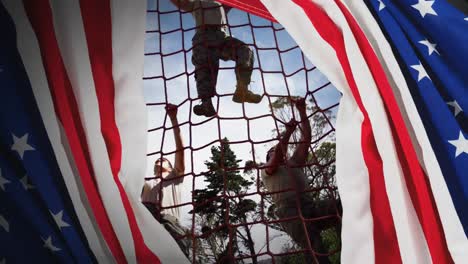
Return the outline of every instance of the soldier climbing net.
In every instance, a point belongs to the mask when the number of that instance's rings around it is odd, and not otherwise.
[[[263,95],[262,101],[259,105],[235,104],[230,101],[236,85],[233,62],[221,62],[214,102],[217,115],[207,118],[194,115],[192,110],[199,100],[196,92],[193,67],[191,63],[192,49],[191,41],[196,29],[191,13],[178,10],[169,0],[155,0],[148,3],[145,54],[145,67],[144,84],[149,116],[149,135],[148,160],[151,165],[159,158],[173,159],[176,150],[171,137],[173,128],[163,107],[170,103],[178,106],[178,124],[184,141],[185,171],[177,177],[183,178],[180,201],[168,206],[159,201],[156,207],[165,212],[175,209],[180,210],[179,220],[166,225],[172,235],[192,263],[281,263],[338,262],[340,246],[341,206],[334,178],[335,164],[333,116],[337,109],[339,96],[334,88],[307,59],[281,26],[238,10],[231,11],[227,17],[228,33],[244,41],[254,53],[255,61],[250,89]],[[292,118],[298,120],[298,114],[291,105],[290,98],[305,97],[308,108],[307,112],[313,133],[306,165],[302,169],[307,177],[306,195],[310,197],[308,207],[296,202],[298,213],[297,217],[279,218],[277,213],[278,209],[270,197],[276,193],[292,191],[288,189],[272,192],[267,190],[261,180],[261,170],[267,150],[277,144],[286,123]],[[289,221],[303,227],[303,235],[308,242],[306,247],[299,246],[284,227]],[[153,167],[149,166],[147,180],[164,181],[160,175],[153,175]],[[299,142],[300,128],[296,131],[289,146],[291,151]],[[320,212],[314,214],[306,213],[308,209]]]

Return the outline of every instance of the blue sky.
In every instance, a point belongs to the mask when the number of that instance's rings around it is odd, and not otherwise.
[[[176,12],[159,15],[155,13],[147,13],[147,31],[157,31],[146,33],[144,76],[153,78],[144,82],[144,93],[146,102],[160,104],[155,106],[148,106],[148,129],[171,126],[169,120],[164,124],[165,113],[163,104],[167,102],[180,105],[178,118],[180,124],[189,121],[191,108],[189,98],[197,98],[195,82],[193,75],[194,68],[191,62],[191,52],[183,52],[191,49],[191,40],[195,32],[193,19],[191,13],[183,14]],[[308,90],[310,91],[329,82],[317,69],[313,70],[313,64],[305,58],[305,66],[301,52],[294,41],[281,26],[255,16],[250,15],[252,26],[238,26],[248,23],[249,14],[233,8],[227,17],[231,35],[251,45],[256,44],[256,48],[251,46],[255,54],[255,68],[259,68],[263,71],[280,71],[284,73],[263,73],[258,69],[254,70],[250,89],[257,93],[263,94],[288,95],[288,90],[291,95],[304,96]],[[206,121],[206,117],[199,117],[191,114],[192,125],[187,124],[180,126],[185,145],[199,148],[226,136],[231,141],[239,141],[247,139],[247,123],[245,119],[229,120],[215,118],[203,124],[198,124]],[[218,114],[221,118],[242,117],[244,113],[248,118],[270,114],[269,101],[265,96],[260,104],[236,104],[231,101],[231,96],[223,96],[218,99],[213,99],[214,106],[219,105]],[[175,151],[173,131],[160,129],[149,133],[148,152],[160,152],[156,155],[148,157],[147,176],[151,176],[153,162],[164,153]],[[250,143],[234,144],[230,146],[241,160],[245,161],[254,159],[258,162],[263,162],[266,151],[276,143],[273,141],[268,143]],[[275,120],[270,116],[250,121],[250,139],[254,142],[272,140],[272,131],[275,127]],[[210,156],[210,147],[218,143],[214,143],[196,151],[186,150],[186,172],[200,173],[206,170],[204,163]],[[330,85],[314,94],[319,107],[326,108],[338,103],[340,95],[333,85]],[[222,94],[233,93],[236,84],[234,70],[221,69],[218,78],[217,93]],[[202,177],[188,176],[184,181],[182,188],[182,203],[191,202],[191,192],[193,182],[197,188],[203,188],[205,184]],[[177,9],[169,0],[160,0],[159,12],[169,12]],[[264,228],[253,228],[254,236],[260,241],[255,245],[261,247],[265,239]],[[181,222],[188,225],[191,221],[188,213],[192,206],[185,206],[181,208],[182,217]],[[278,253],[285,238],[276,239],[272,250]],[[148,0],[148,10],[156,9],[156,0]],[[220,62],[221,67],[234,67],[234,62]],[[278,52],[278,50],[261,50],[276,47],[281,51],[292,49],[287,52]],[[173,161],[173,154],[165,156]],[[259,200],[259,195],[254,195],[253,200]],[[169,34],[160,34],[173,30],[177,30]],[[162,76],[173,79],[164,81]],[[175,54],[168,56],[160,56],[171,53]],[[280,67],[281,58],[284,68]],[[192,105],[199,104],[197,99]],[[275,43],[275,34],[279,44]],[[272,26],[264,28],[258,26]]]

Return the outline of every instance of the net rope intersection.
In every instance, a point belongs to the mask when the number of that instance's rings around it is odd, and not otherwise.
[[[144,82],[149,82],[147,86],[155,89],[152,81],[157,80],[164,93],[164,97],[157,101],[148,101],[147,106],[151,116],[151,108],[165,106],[171,102],[168,89],[181,89],[185,87],[169,87],[168,83],[181,77],[186,79],[185,86],[187,97],[177,104],[177,108],[189,105],[188,119],[175,126],[167,125],[169,117],[166,113],[157,127],[149,127],[148,133],[161,133],[159,150],[148,152],[149,160],[168,158],[181,150],[164,151],[164,145],[169,144],[165,134],[177,128],[188,126],[189,136],[184,142],[183,151],[190,154],[188,158],[191,169],[177,175],[169,181],[183,180],[186,188],[191,179],[191,200],[172,205],[163,205],[160,198],[155,204],[157,219],[162,223],[161,211],[175,208],[190,207],[193,213],[184,215],[191,221],[182,221],[173,229],[182,228],[183,232],[170,232],[192,263],[214,262],[221,263],[303,263],[310,261],[323,262],[324,256],[332,263],[338,263],[340,246],[339,235],[341,224],[341,208],[334,178],[334,136],[333,113],[338,109],[338,101],[323,107],[318,106],[322,99],[318,94],[332,86],[328,81],[317,86],[310,74],[318,70],[306,58],[297,45],[280,49],[281,35],[285,30],[281,26],[246,13],[236,10],[237,14],[245,16],[245,23],[228,23],[234,14],[227,16],[227,30],[230,36],[234,30],[242,30],[250,36],[252,41],[246,44],[253,51],[255,59],[252,82],[261,88],[262,100],[267,100],[270,113],[252,116],[243,103],[241,116],[224,116],[220,107],[223,98],[232,97],[234,92],[216,92],[215,116],[204,118],[195,117],[192,111],[194,105],[200,98],[191,95],[196,92],[193,86],[195,70],[189,63],[193,48],[186,36],[192,36],[197,27],[188,22],[191,18],[191,13],[177,9],[167,0],[155,0],[155,6],[148,9],[147,39],[155,38],[156,43],[154,51],[145,46],[145,69],[149,61],[159,65],[161,71],[156,74],[145,72]],[[313,127],[313,133],[309,148],[309,156],[305,165],[288,167],[289,172],[294,167],[302,169],[308,177],[309,185],[302,193],[296,192],[296,208],[299,215],[292,217],[278,218],[277,214],[268,212],[275,206],[270,196],[278,193],[295,192],[292,188],[269,192],[262,182],[260,170],[265,168],[258,159],[257,146],[263,145],[274,146],[281,137],[285,126],[290,118],[298,120],[298,113],[292,107],[289,100],[296,97],[291,91],[289,79],[299,75],[303,75],[306,89],[300,96],[307,99],[308,109],[307,117]],[[226,167],[223,161],[220,165],[223,176],[223,190],[214,197],[197,202],[195,195],[200,188],[196,180],[205,179],[208,173],[216,173],[207,169],[198,173],[194,172],[195,163],[201,158],[195,153],[214,146],[219,147],[222,161],[226,151],[221,129],[223,121],[246,121],[247,132],[245,139],[229,141],[228,146],[242,145],[250,148],[252,164]],[[272,242],[282,228],[283,223],[300,221],[307,246],[302,248],[289,237],[290,247],[282,248],[281,252],[274,252]],[[197,209],[225,200],[225,216],[222,225],[208,227],[197,221]],[[240,221],[232,222],[231,207],[229,201],[245,199],[257,200],[253,216]],[[314,197],[311,207],[318,206],[319,201],[333,200],[332,204],[334,213],[308,218],[301,200],[304,194]],[[205,125],[210,122],[215,122],[217,127],[217,137],[198,147],[191,146],[195,136],[192,129]],[[266,118],[272,119],[276,136],[267,139],[259,140],[252,140],[252,127],[254,122]],[[229,184],[228,174],[241,173],[244,178],[253,177],[251,186],[245,191],[234,194],[226,188]],[[228,230],[224,244],[224,251],[216,255],[207,253],[211,237],[224,237],[216,234]],[[268,89],[269,84],[266,80],[265,75],[274,75],[283,80],[285,94],[271,93]],[[260,52],[275,52],[278,56],[279,70],[263,69],[265,57]],[[167,72],[170,66],[165,59],[183,55],[183,70],[170,76]],[[166,37],[175,33],[179,34],[182,47],[176,51],[165,52]],[[296,62],[300,61],[301,66],[291,71],[282,55],[297,51],[301,52]],[[330,244],[324,252],[315,248],[309,235],[311,229],[317,229],[322,244]],[[257,36],[263,30],[272,32],[274,46],[268,47],[262,44],[262,38]],[[299,138],[301,131],[299,125],[288,148],[293,149],[301,142]],[[258,230],[263,228],[265,238],[259,239],[250,233],[250,240],[245,238],[247,232],[252,232],[254,227]],[[236,67],[222,62],[218,72],[234,72]],[[160,183],[167,181],[159,175],[147,175],[146,181],[156,180]],[[179,23],[177,28],[164,30],[162,25],[168,22],[172,24]],[[159,184],[159,198],[163,192],[163,184]],[[283,102],[283,107],[274,109],[279,102]],[[332,227],[335,231],[326,233]],[[227,85],[219,82],[216,86]],[[208,155],[203,160],[211,160]],[[247,241],[251,243],[242,243],[238,241]],[[235,83],[229,84],[233,89]],[[250,173],[243,172],[251,169]]]

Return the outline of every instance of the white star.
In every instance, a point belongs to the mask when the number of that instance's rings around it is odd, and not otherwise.
[[[4,228],[2,229],[5,229],[6,232],[9,232],[9,224],[5,218],[1,215],[0,216],[0,226]]]
[[[451,102],[448,102],[446,103],[454,108],[454,114],[455,118],[460,112],[463,112],[463,110],[460,106],[456,100],[455,100]]]
[[[2,174],[0,169],[0,187],[4,192],[5,190],[5,185],[9,183],[11,182],[6,179],[7,178],[2,177]]]
[[[414,70],[418,71],[418,82],[422,80],[422,79],[426,77],[430,80],[431,80],[421,63],[421,62],[417,65],[411,65],[411,68],[416,69]]]
[[[418,10],[423,18],[424,18],[426,14],[438,15],[434,10],[432,7],[435,1],[433,0],[418,0],[418,3],[411,6],[414,8]]]
[[[379,4],[379,11],[383,10],[386,6],[385,5],[382,1],[383,0],[378,0]]]
[[[33,147],[27,144],[28,136],[28,134],[27,133],[20,138],[19,138],[12,134],[14,142],[14,143],[11,148],[11,150],[17,151],[22,160],[23,159],[24,153],[29,150],[35,150]]]
[[[456,149],[455,157],[457,157],[464,152],[464,153],[468,154],[468,139],[464,138],[464,136],[462,132],[460,130],[459,137],[457,140],[449,140],[448,142],[457,148]]]
[[[426,46],[428,49],[428,54],[430,55],[434,52],[435,52],[440,55],[440,54],[435,47],[438,45],[434,43],[430,43],[427,39],[417,42],[419,43]]]
[[[468,17],[467,17],[463,19],[466,21],[468,21]]]
[[[27,175],[26,175],[20,179],[20,181],[22,185],[25,190],[32,189],[34,188],[34,186],[29,184],[28,181]]]
[[[50,212],[52,215],[56,223],[60,230],[63,227],[69,227],[70,225],[63,220],[63,210],[55,214],[51,211]]]
[[[57,247],[55,247],[52,243],[52,239],[50,235],[47,239],[43,239],[41,236],[41,238],[44,242],[44,247],[47,248],[52,251],[60,251],[61,249]]]

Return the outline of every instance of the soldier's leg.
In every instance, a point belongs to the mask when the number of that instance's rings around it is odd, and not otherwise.
[[[308,239],[313,235],[308,229],[307,222],[305,230],[303,222],[299,219],[295,219],[293,220],[288,220],[280,223],[283,229],[292,239],[295,243],[302,250],[308,250],[303,253],[303,261],[306,263],[317,263],[317,262],[309,249],[308,243]],[[283,219],[295,217],[299,217],[299,211],[296,205],[295,199],[292,199],[284,203],[284,207],[279,207],[276,213],[279,219]],[[315,251],[313,243],[311,241],[311,249]]]
[[[211,101],[211,99],[215,94],[215,89],[219,66],[219,61],[216,53],[212,47],[210,49],[210,39],[208,33],[201,34],[197,33],[193,39],[192,62],[195,67],[195,77],[198,96],[202,101],[201,104],[194,107],[194,113],[198,115],[212,116],[216,113]]]
[[[251,49],[243,42],[235,38],[230,37],[226,37],[223,42],[221,53],[221,59],[226,60],[232,60],[236,62],[236,66],[235,70],[237,82],[236,91],[233,97],[233,101],[240,103],[244,102],[253,103],[259,103],[261,100],[261,96],[248,91],[248,85],[250,84],[254,61],[254,55]]]
[[[324,244],[322,239],[321,232],[324,228],[325,224],[321,222],[326,220],[320,220],[318,221],[307,221],[306,224],[308,238],[312,247],[313,252],[325,255],[321,255],[315,254],[315,258],[317,259],[319,263],[330,263],[327,249]],[[330,210],[324,206],[329,204],[323,204],[319,201],[315,201],[309,194],[306,193],[301,195],[301,207],[302,213],[305,219],[312,219],[325,216],[330,215]]]
[[[308,233],[312,248],[313,252],[319,254],[315,254],[315,258],[317,259],[319,264],[325,264],[330,263],[329,257],[328,256],[327,251],[322,241],[321,234],[320,230],[318,230],[312,226],[314,222],[306,224],[309,226],[307,231]]]
[[[160,221],[161,217],[160,211],[158,207],[155,203],[145,202],[142,203],[145,205],[145,206],[150,212],[153,216],[153,217],[159,221]]]
[[[191,257],[189,255],[190,239],[184,238],[180,238],[186,235],[186,232],[179,222],[174,216],[165,214],[167,215],[162,215],[161,223],[163,224],[166,229],[176,241],[179,246],[183,252],[186,256],[187,258]]]

